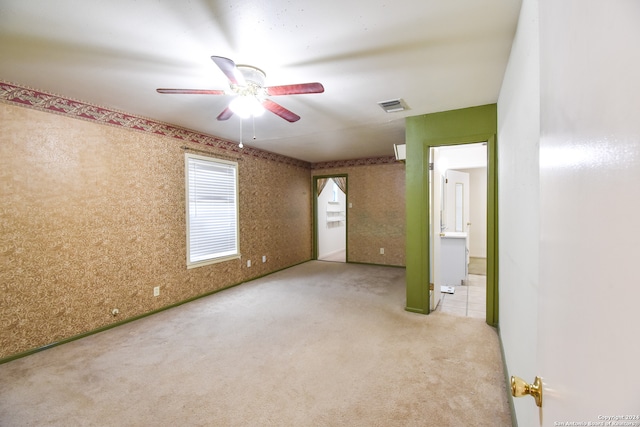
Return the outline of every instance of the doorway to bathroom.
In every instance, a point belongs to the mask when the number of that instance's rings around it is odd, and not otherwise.
[[[430,193],[430,264],[430,282],[434,285],[431,294],[430,309],[468,317],[486,318],[487,214],[487,148],[486,143],[467,144],[431,147],[429,179]]]
[[[314,176],[315,248],[315,258],[319,260],[337,262],[347,262],[347,175]]]

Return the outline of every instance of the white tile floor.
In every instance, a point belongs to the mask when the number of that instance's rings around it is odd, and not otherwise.
[[[467,317],[486,318],[486,276],[482,275],[469,274],[469,278],[466,285],[462,286],[454,286],[455,290],[455,294],[442,293],[440,303],[435,311],[440,311],[455,315]]]

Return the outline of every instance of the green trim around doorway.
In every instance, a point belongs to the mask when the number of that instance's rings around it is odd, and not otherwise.
[[[410,117],[406,118],[406,193],[407,207],[406,232],[406,311],[426,314],[430,312],[429,299],[430,256],[429,237],[429,155],[431,147],[483,142],[487,142],[487,291],[486,322],[495,327],[498,323],[498,215],[497,192],[498,188],[497,173],[497,104],[495,104]]]
[[[312,194],[313,222],[313,238],[312,259],[317,260],[318,258],[318,197],[319,195],[317,191],[318,187],[317,183],[318,179],[327,178],[342,177],[346,178],[347,185],[345,193],[347,206],[348,206],[348,174],[344,173],[345,174],[318,175],[311,176],[313,180],[312,185],[313,190]],[[345,262],[349,263],[348,253],[349,255],[348,246],[348,241],[349,211],[348,207],[345,211],[345,247],[346,251],[345,258]]]

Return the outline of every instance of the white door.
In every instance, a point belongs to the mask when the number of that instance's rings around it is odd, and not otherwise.
[[[430,310],[435,310],[441,301],[440,256],[440,240],[438,236],[440,235],[444,221],[442,214],[444,196],[443,196],[445,172],[440,169],[439,152],[439,147],[432,147],[430,150],[430,162],[433,166],[429,174],[430,180],[430,194],[431,198],[430,203],[431,208],[430,219],[430,284],[434,284],[430,299]]]
[[[537,304],[522,312],[522,321],[532,323],[537,333],[530,339],[538,345],[525,347],[523,351],[535,351],[535,357],[526,355],[543,381],[543,405],[541,409],[523,410],[524,406],[535,404],[528,396],[516,400],[518,426],[610,425],[640,426],[640,284],[637,267],[640,256],[640,222],[637,217],[640,207],[640,63],[637,46],[640,35],[640,2],[628,0],[610,2],[590,0],[539,0],[540,55],[539,238]],[[505,350],[512,375],[517,361],[512,349]],[[502,292],[501,306],[510,302]],[[513,261],[501,258],[501,264]],[[518,302],[515,294],[508,297]],[[524,6],[535,1],[525,0]]]
[[[540,221],[539,332],[538,361],[547,394],[543,412],[545,425],[569,421],[592,423],[611,421],[603,417],[628,416],[632,418],[616,420],[640,426],[640,284],[636,267],[640,258],[640,222],[636,220],[640,207],[640,58],[637,50],[640,39],[640,2],[628,0],[607,1],[585,0],[555,1],[540,1],[541,58]]]

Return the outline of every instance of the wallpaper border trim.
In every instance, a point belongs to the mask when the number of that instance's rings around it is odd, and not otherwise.
[[[313,170],[332,168],[392,164],[397,162],[394,156],[390,156],[311,163],[282,155],[250,147],[239,148],[237,143],[169,124],[105,108],[3,81],[0,81],[0,102],[11,104],[101,124],[112,126],[174,138],[182,141],[200,144],[224,150],[239,155],[246,155]]]
[[[311,170],[327,169],[342,168],[346,167],[363,166],[375,165],[394,164],[398,162],[394,156],[387,156],[383,157],[378,157],[343,160],[324,162],[315,163],[311,164]]]
[[[304,168],[311,169],[311,163],[251,147],[239,148],[237,143],[165,123],[97,106],[5,82],[0,80],[0,101],[7,103],[101,124],[124,128],[131,130],[150,133],[160,136],[165,136],[188,142],[196,143],[228,151],[235,154],[255,157]]]

